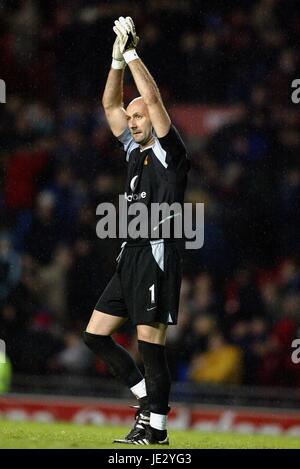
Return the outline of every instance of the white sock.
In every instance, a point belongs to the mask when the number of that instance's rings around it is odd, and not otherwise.
[[[137,399],[143,398],[143,397],[147,396],[145,379],[142,379],[141,381],[129,389],[131,390],[131,391]]]
[[[167,415],[158,414],[151,412],[150,415],[150,426],[158,430],[166,430],[167,422]]]

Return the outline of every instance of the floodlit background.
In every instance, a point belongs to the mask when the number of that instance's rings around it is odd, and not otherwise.
[[[156,79],[167,107],[188,148],[192,167],[185,201],[205,203],[205,242],[202,250],[185,252],[179,326],[170,329],[167,347],[173,382],[172,400],[183,402],[299,408],[300,365],[292,361],[292,341],[299,336],[300,312],[300,132],[300,104],[292,104],[292,80],[299,78],[300,4],[296,0],[166,1],[98,1],[2,0],[0,10],[0,78],[6,82],[7,102],[0,105],[0,338],[6,342],[7,366],[12,368],[12,380],[9,384],[7,368],[0,373],[6,380],[0,391],[91,396],[128,397],[128,392],[112,379],[104,365],[91,354],[81,340],[81,335],[97,300],[114,270],[120,243],[116,240],[99,240],[96,236],[96,206],[103,201],[118,202],[118,194],[122,191],[126,167],[115,141],[106,124],[101,104],[101,96],[110,65],[114,19],[121,15],[133,17],[140,37],[139,54]],[[114,337],[141,362],[136,349],[134,331],[129,323]],[[127,70],[124,88],[125,104],[138,94]]]

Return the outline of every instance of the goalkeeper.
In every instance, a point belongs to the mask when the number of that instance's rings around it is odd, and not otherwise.
[[[99,299],[96,305],[84,335],[85,342],[109,367],[112,373],[126,384],[138,400],[138,407],[135,425],[125,438],[114,442],[141,444],[168,444],[167,417],[169,411],[170,377],[165,351],[166,332],[169,324],[176,324],[181,280],[181,261],[174,237],[161,235],[161,228],[164,222],[174,223],[175,214],[164,218],[159,224],[159,236],[138,237],[128,235],[121,251],[115,273]],[[110,129],[123,147],[127,163],[127,178],[125,196],[129,206],[137,200],[146,206],[146,214],[150,221],[152,204],[183,204],[189,166],[185,147],[164,106],[157,85],[135,50],[138,40],[132,19],[120,17],[115,23],[113,29],[117,36],[113,46],[113,58],[103,96],[102,102]],[[144,364],[145,378],[125,349],[115,343],[111,336],[128,319],[136,326],[139,350]],[[127,63],[140,95],[124,109],[122,95],[124,70]]]

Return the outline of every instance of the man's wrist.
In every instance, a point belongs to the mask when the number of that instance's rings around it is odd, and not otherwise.
[[[111,68],[115,69],[119,69],[120,70],[125,68],[126,64],[124,60],[117,60],[113,58],[112,60],[111,67]]]
[[[127,64],[134,60],[138,59],[139,57],[135,49],[130,49],[126,51],[125,51],[123,55],[124,59]]]

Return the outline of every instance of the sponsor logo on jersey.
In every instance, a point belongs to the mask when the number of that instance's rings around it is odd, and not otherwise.
[[[147,194],[146,192],[142,192],[138,194],[130,194],[128,195],[126,191],[124,194],[125,199],[128,201],[128,202],[141,200],[146,198]]]
[[[133,177],[130,183],[130,187],[133,193],[135,189],[138,176],[139,175],[137,175]]]

